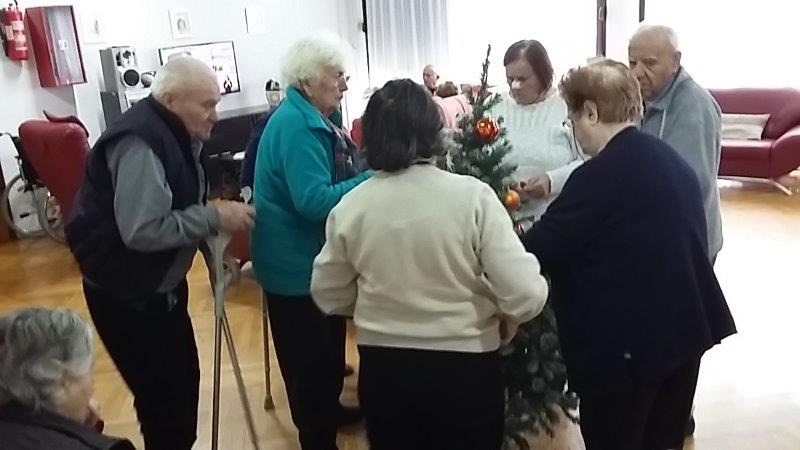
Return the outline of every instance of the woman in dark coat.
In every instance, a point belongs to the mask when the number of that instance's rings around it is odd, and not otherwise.
[[[583,150],[595,156],[573,172],[560,195],[523,239],[526,248],[537,256],[552,282],[551,293],[571,389],[579,394],[582,433],[588,449],[642,449],[653,450],[681,448],[703,353],[737,330],[707,255],[707,233],[699,182],[690,167],[665,143],[636,129],[642,113],[642,103],[636,79],[625,66],[612,60],[569,71],[559,87],[567,104],[573,131]]]

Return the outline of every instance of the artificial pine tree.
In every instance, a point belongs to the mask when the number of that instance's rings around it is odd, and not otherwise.
[[[530,450],[530,437],[544,432],[551,436],[562,415],[576,422],[577,397],[573,393],[565,391],[567,379],[565,366],[560,350],[555,317],[548,301],[543,311],[537,318],[521,326],[512,342],[501,349],[506,396],[505,431],[504,448]],[[489,46],[482,68],[481,83],[478,93],[470,92],[468,96],[473,108],[473,114],[462,118],[459,124],[460,132],[455,134],[456,151],[450,155],[449,168],[456,173],[474,176],[489,184],[497,193],[510,212],[519,208],[520,199],[516,192],[509,189],[509,177],[517,168],[503,161],[512,148],[502,124],[504,118],[498,117],[496,121],[485,114],[500,101],[499,95],[491,95],[488,91]]]
[[[511,145],[506,137],[506,130],[502,128],[503,118],[495,120],[484,115],[501,100],[498,95],[490,95],[488,91],[488,77],[489,57],[491,46],[487,48],[487,55],[482,67],[481,84],[478,92],[468,91],[468,98],[473,107],[473,114],[462,118],[459,123],[461,132],[454,135],[454,139],[457,145],[457,151],[451,155],[452,171],[456,173],[473,176],[488,184],[503,198],[506,193],[508,177],[516,170],[515,166],[503,162],[504,157],[511,151]]]

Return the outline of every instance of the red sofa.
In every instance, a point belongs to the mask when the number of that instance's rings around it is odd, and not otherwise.
[[[788,88],[779,89],[741,88],[739,89],[715,90],[709,91],[719,104],[723,113],[756,114],[771,114],[764,129],[761,140],[723,140],[719,176],[755,178],[774,180],[800,167],[800,90]]]

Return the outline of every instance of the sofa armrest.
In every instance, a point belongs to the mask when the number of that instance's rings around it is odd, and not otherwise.
[[[800,124],[790,129],[776,140],[772,148],[770,162],[770,177],[777,178],[787,174],[800,167]]]

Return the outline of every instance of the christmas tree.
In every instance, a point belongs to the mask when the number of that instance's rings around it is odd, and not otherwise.
[[[481,84],[478,92],[468,91],[468,98],[473,107],[473,113],[462,118],[459,124],[461,131],[454,136],[458,151],[451,155],[452,171],[459,174],[469,175],[478,178],[489,185],[505,200],[508,177],[516,170],[515,166],[503,162],[504,157],[511,151],[511,145],[506,136],[506,131],[502,126],[503,121],[502,117],[495,120],[484,115],[501,100],[498,95],[490,95],[488,91],[488,77],[489,57],[491,46],[487,48],[487,55],[482,67]]]
[[[555,317],[548,301],[543,311],[537,318],[521,326],[512,342],[501,349],[506,396],[505,429],[504,449],[530,449],[529,437],[544,432],[552,436],[556,425],[562,415],[576,422],[577,396],[565,390],[567,379],[565,366],[561,354]],[[449,168],[456,173],[474,176],[489,184],[497,193],[510,212],[520,207],[520,199],[516,192],[509,188],[509,177],[517,168],[503,161],[512,148],[502,124],[504,118],[498,117],[496,121],[485,114],[500,101],[499,95],[491,95],[488,90],[489,47],[482,67],[481,84],[477,93],[469,92],[468,96],[474,112],[460,121],[460,132],[454,136],[457,150],[450,155]]]

